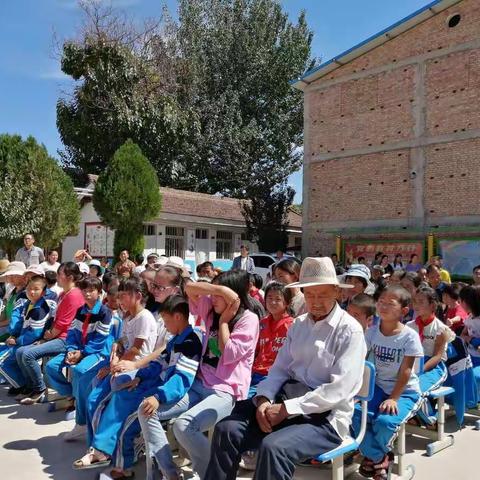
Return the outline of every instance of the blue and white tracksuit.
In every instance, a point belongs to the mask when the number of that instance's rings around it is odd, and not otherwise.
[[[112,313],[108,307],[103,305],[99,299],[91,310],[85,305],[78,310],[67,335],[66,344],[67,353],[63,353],[50,360],[46,367],[46,373],[50,384],[58,393],[70,397],[75,397],[76,423],[80,425],[86,425],[86,411],[87,399],[92,387],[92,381],[103,364],[105,359],[109,357],[112,346],[115,340],[113,329]],[[83,358],[77,365],[67,366],[65,362],[68,351],[82,351]],[[71,384],[62,372],[65,367],[69,368],[72,374]]]
[[[0,347],[0,374],[14,387],[18,388],[26,385],[27,379],[22,370],[22,365],[19,365],[16,351],[21,347],[28,346],[41,339],[46,328],[53,319],[55,315],[57,305],[55,301],[48,299],[43,296],[33,305],[25,296],[25,302],[22,294],[22,298],[17,298],[11,320],[15,323],[10,322],[11,328],[11,335],[16,337],[16,345],[12,346],[5,345]],[[21,330],[17,329],[21,323]],[[18,331],[18,335],[14,334]]]
[[[13,306],[9,323],[8,329],[10,336],[18,337],[20,334],[22,329],[24,316],[23,312],[24,310],[24,306],[29,302],[26,295],[26,291],[22,289],[19,293],[15,289],[11,296],[16,296]]]
[[[120,390],[112,393],[101,401],[92,416],[92,426],[93,436],[91,440],[91,446],[115,458],[116,467],[129,468],[134,462],[136,458],[134,440],[141,431],[137,416],[137,411],[144,398],[154,395],[161,404],[176,404],[189,390],[195,377],[202,351],[202,334],[189,325],[182,333],[170,339],[166,348],[157,360],[153,361],[146,367],[137,371],[136,375],[141,381],[134,391]]]

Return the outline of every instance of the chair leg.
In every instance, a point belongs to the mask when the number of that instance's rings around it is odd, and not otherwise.
[[[438,400],[437,411],[438,409],[437,430],[438,428],[437,436],[437,440],[427,446],[426,449],[427,456],[431,456],[446,448],[453,445],[454,441],[453,435],[445,435],[445,401],[444,397],[439,397]]]
[[[344,478],[344,457],[343,455],[339,455],[332,460],[332,480],[343,480]]]
[[[410,480],[414,477],[415,473],[415,469],[413,465],[405,465],[406,441],[406,425],[404,422],[400,427],[400,428],[397,440],[397,477],[394,478],[397,480]],[[389,477],[390,479],[390,472]]]

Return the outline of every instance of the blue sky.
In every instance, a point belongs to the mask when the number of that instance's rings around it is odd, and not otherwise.
[[[53,38],[65,39],[74,36],[82,17],[75,0],[1,0],[0,5],[0,17],[2,24],[0,33],[0,133],[16,133],[25,136],[31,134],[46,146],[51,155],[57,156],[57,152],[62,146],[56,127],[55,105],[59,96],[70,91],[72,83],[60,72],[59,63],[54,54]],[[430,0],[280,0],[284,7],[293,19],[297,17],[300,10],[306,9],[308,22],[315,34],[313,44],[313,54],[323,60],[327,60],[425,5]],[[123,8],[139,20],[160,16],[163,2],[159,0],[113,0],[113,5]],[[301,202],[301,171],[291,176],[291,183],[297,191],[295,202]],[[170,10],[175,8],[176,0],[166,0]]]

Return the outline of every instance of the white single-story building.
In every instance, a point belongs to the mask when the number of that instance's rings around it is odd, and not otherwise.
[[[224,259],[232,259],[239,254],[240,244],[248,244],[251,252],[258,252],[257,245],[246,241],[246,225],[239,200],[220,196],[179,190],[168,188],[161,188],[162,200],[162,208],[158,218],[144,224],[145,246],[144,254],[155,252],[161,255],[176,256],[199,263],[209,260]],[[80,249],[87,249],[94,258],[113,257],[113,246],[114,232],[103,225],[93,206],[92,197],[96,176],[90,175],[90,184],[85,188],[75,188],[81,205],[81,218],[78,235],[66,237],[62,245],[62,261],[73,258],[75,252]],[[292,209],[289,212],[289,225],[287,229],[289,238],[288,246],[300,251],[302,231],[302,216]]]

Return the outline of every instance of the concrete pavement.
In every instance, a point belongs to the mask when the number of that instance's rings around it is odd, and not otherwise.
[[[6,395],[7,387],[0,386],[0,433],[1,445],[0,452],[1,480],[42,480],[46,479],[65,480],[79,480],[96,479],[101,470],[75,471],[71,468],[72,461],[84,454],[86,447],[83,442],[67,443],[63,441],[62,434],[72,428],[73,422],[63,420],[64,416],[63,412],[48,413],[46,404],[30,406],[20,406],[10,397]],[[407,437],[407,463],[414,463],[416,470],[415,479],[424,480],[430,479],[441,480],[478,480],[479,475],[474,463],[480,443],[480,431],[473,430],[473,419],[467,419],[467,427],[460,432],[455,433],[455,445],[429,458],[424,453],[425,440],[415,437]],[[325,480],[329,478],[329,472],[315,468],[299,468],[295,476],[297,480]],[[140,480],[144,479],[144,463],[140,462],[136,470],[136,478]],[[447,430],[451,430],[455,427],[450,419]],[[246,479],[251,477],[242,475],[237,479]],[[355,480],[363,477],[355,476],[349,477]]]

